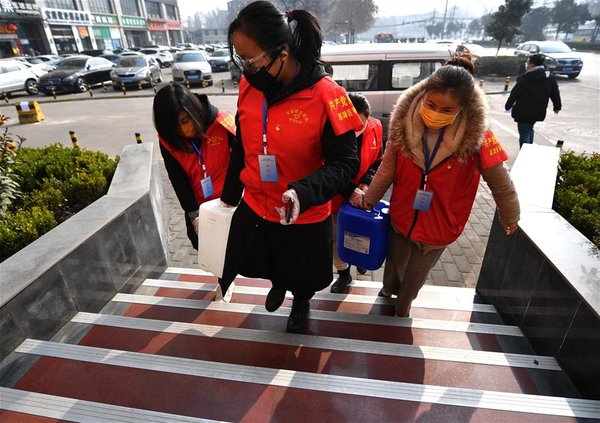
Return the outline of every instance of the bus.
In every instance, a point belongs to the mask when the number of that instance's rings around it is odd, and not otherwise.
[[[389,33],[377,33],[375,37],[375,42],[378,43],[394,43],[395,41],[393,34]]]

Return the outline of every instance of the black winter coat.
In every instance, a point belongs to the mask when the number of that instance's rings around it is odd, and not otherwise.
[[[519,77],[506,102],[505,107],[506,110],[512,109],[511,115],[516,122],[534,123],[545,119],[549,99],[553,104],[553,110],[557,113],[562,107],[558,85],[554,77],[548,74],[542,69],[537,69],[526,73]]]

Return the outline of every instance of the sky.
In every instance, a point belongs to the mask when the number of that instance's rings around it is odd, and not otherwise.
[[[431,12],[435,8],[439,13],[443,13],[446,0],[423,0],[419,1],[397,0],[375,0],[379,10],[378,16],[400,16]],[[486,13],[495,11],[500,4],[504,4],[504,0],[448,0],[448,11],[455,5],[465,11],[469,11],[468,16],[479,17]],[[178,2],[183,19],[198,12],[206,12],[216,9],[227,10],[227,0],[179,0]],[[212,5],[207,8],[207,4]]]

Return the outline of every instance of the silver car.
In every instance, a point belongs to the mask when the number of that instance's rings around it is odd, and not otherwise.
[[[114,90],[120,90],[123,84],[126,86],[151,86],[153,82],[162,82],[162,74],[160,66],[155,58],[148,56],[137,55],[135,56],[127,56],[120,59],[116,64],[116,68],[111,71],[110,76]]]
[[[205,55],[199,51],[194,51],[186,50],[176,54],[172,68],[173,82],[184,84],[186,83],[193,84],[205,84],[209,86],[213,85],[211,65],[208,62]]]

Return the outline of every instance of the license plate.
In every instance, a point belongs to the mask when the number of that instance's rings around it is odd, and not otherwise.
[[[53,86],[47,86],[46,89],[46,91],[50,91],[56,88]]]
[[[571,67],[565,67],[561,70],[564,72],[570,72],[574,69]]]
[[[132,83],[133,82],[133,78],[122,78],[122,82],[126,84]]]
[[[186,77],[190,80],[198,80],[199,78],[199,76],[197,75],[189,75]]]

